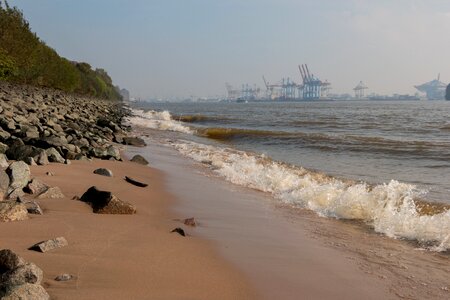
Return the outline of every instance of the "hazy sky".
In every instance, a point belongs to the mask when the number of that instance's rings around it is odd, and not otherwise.
[[[370,87],[369,92],[388,93],[415,93],[413,86],[433,79],[441,72],[441,81],[450,82],[450,0],[183,0],[10,0],[9,3],[22,9],[32,28],[46,43],[71,60],[85,61],[96,67],[106,68],[115,83],[127,88],[137,97],[202,96],[225,95],[225,81],[239,87],[243,83],[256,84],[263,88],[262,74],[270,82],[275,82],[286,76],[300,82],[297,64],[308,63],[313,74],[332,83],[333,93],[350,92],[361,79]]]

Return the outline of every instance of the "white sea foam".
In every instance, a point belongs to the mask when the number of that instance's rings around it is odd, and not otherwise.
[[[432,250],[443,251],[450,249],[450,211],[443,212],[432,215],[421,215],[417,212],[414,198],[424,195],[424,191],[420,191],[413,185],[391,180],[389,183],[371,186],[366,183],[348,182],[309,171],[299,167],[287,165],[270,160],[266,157],[226,148],[220,148],[186,141],[174,143],[173,146],[182,154],[200,162],[207,162],[216,173],[233,183],[271,193],[278,199],[285,203],[310,209],[325,217],[362,220],[373,227],[375,231],[394,238],[403,238],[415,240],[433,246]]]
[[[168,111],[164,111],[160,112],[151,110],[149,111],[145,111],[136,109],[132,109],[133,116],[128,118],[128,122],[132,125],[144,127],[153,129],[162,130],[181,132],[183,133],[192,134],[193,132],[189,127],[185,126],[180,122],[172,119],[172,117]]]

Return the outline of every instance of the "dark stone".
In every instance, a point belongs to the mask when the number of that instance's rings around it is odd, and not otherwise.
[[[73,277],[72,275],[64,273],[65,274],[62,274],[58,275],[55,279],[55,281],[68,281],[72,279]]]
[[[28,201],[24,203],[26,207],[29,214],[32,214],[43,215],[43,212],[41,208],[37,202],[33,201]]]
[[[41,285],[36,284],[24,283],[26,284],[19,285],[9,286],[0,292],[0,296],[2,300],[48,300],[51,298]]]
[[[191,218],[186,218],[183,222],[185,225],[195,227],[197,224],[194,218],[193,217]]]
[[[127,176],[125,176],[125,180],[130,183],[136,186],[141,187],[147,187],[148,185],[148,184],[140,182],[131,178]]]
[[[96,174],[109,177],[113,177],[113,172],[108,169],[104,168],[100,168],[93,171],[95,172],[92,173]]]
[[[9,249],[3,249],[1,250],[0,251],[0,273],[4,273],[5,272],[10,271],[21,266],[25,264],[25,260],[11,250]]]
[[[17,161],[22,160],[22,161],[29,157],[34,157],[39,154],[41,150],[40,149],[33,146],[27,145],[22,145],[19,143],[13,143],[5,153],[10,160],[15,160]]]
[[[63,247],[68,246],[68,244],[67,240],[63,237],[57,237],[57,238],[45,241],[40,242],[30,247],[29,250],[33,250],[44,253],[51,250]]]
[[[125,202],[114,196],[111,192],[98,190],[94,185],[84,193],[80,199],[82,201],[88,203],[92,206],[94,213],[105,214],[132,214],[136,213],[136,208],[129,203]]]
[[[140,164],[144,165],[148,165],[149,163],[143,156],[139,155],[135,155],[130,161]]]
[[[21,285],[27,283],[36,284],[40,284],[42,280],[43,276],[43,271],[33,263],[26,263],[2,274],[1,275],[1,280],[2,286],[14,286]]]
[[[171,233],[175,232],[179,234],[184,237],[186,236],[185,232],[182,228],[178,227],[174,229],[171,231]]]
[[[123,140],[123,144],[128,145],[136,146],[138,147],[142,147],[146,146],[146,144],[144,140],[138,137],[124,137]]]

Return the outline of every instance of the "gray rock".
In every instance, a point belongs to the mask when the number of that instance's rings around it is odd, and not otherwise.
[[[51,162],[64,163],[65,161],[63,157],[61,155],[56,149],[52,147],[52,148],[45,149],[48,156],[48,160]]]
[[[112,145],[111,145],[106,149],[107,151],[107,156],[114,158],[116,160],[121,160],[121,157],[120,152],[118,148]]]
[[[24,203],[26,207],[29,214],[43,215],[43,211],[37,202],[33,201],[28,201]]]
[[[105,214],[132,214],[136,213],[136,208],[131,204],[121,200],[112,194],[111,192],[98,190],[94,185],[84,193],[80,199],[82,201],[88,203],[92,206],[94,213]]]
[[[58,275],[55,279],[55,281],[68,281],[72,279],[73,277],[72,275],[66,273]]]
[[[25,194],[22,188],[18,188],[13,190],[10,189],[12,188],[9,188],[8,193],[8,199],[12,200],[16,200],[20,197],[23,197]]]
[[[48,190],[49,186],[39,180],[34,178],[28,184],[25,189],[25,192],[30,193],[28,194],[38,195]]]
[[[68,143],[66,138],[62,136],[57,136],[53,135],[51,136],[42,138],[41,141],[45,146],[50,147],[61,147],[67,145]]]
[[[7,174],[4,170],[0,170],[0,191],[4,192],[2,193],[7,193],[10,182],[9,176]]]
[[[43,151],[40,152],[36,159],[37,164],[40,165],[48,165],[49,163],[47,152],[43,150]]]
[[[2,274],[1,275],[1,281],[3,286],[10,286],[21,285],[26,283],[37,284],[41,284],[43,276],[43,271],[33,263],[26,263]]]
[[[41,285],[35,284],[26,283],[18,286],[13,286],[9,287],[0,295],[2,300],[48,300],[51,298]]]
[[[54,199],[63,198],[65,197],[59,187],[51,187],[44,191],[43,193],[39,194],[37,198],[40,199]]]
[[[19,203],[15,201],[4,201],[0,202],[0,222],[4,222],[17,221],[24,220],[28,219],[28,212],[25,205],[21,203]]]
[[[0,153],[4,153],[8,150],[9,146],[5,144],[1,143],[0,144]]]
[[[0,169],[4,169],[8,168],[9,164],[9,163],[5,154],[1,153],[0,154]]]
[[[33,158],[34,157],[28,157],[24,159],[24,162],[31,166],[33,166],[37,165],[37,164]]]
[[[1,250],[0,251],[0,273],[2,273],[13,270],[14,269],[24,265],[25,264],[25,260],[11,250],[9,249],[3,249]]]
[[[67,240],[63,237],[57,237],[57,238],[45,241],[40,242],[30,247],[29,249],[45,253],[46,252],[55,249],[63,247],[68,246],[68,244]]]
[[[4,130],[0,128],[0,140],[4,141],[8,140],[11,136],[11,134],[9,132],[5,131]]]
[[[138,147],[142,147],[146,146],[146,144],[144,140],[140,138],[136,137],[123,137],[123,144],[128,145],[136,146]]]
[[[113,177],[113,174],[111,170],[104,168],[100,168],[93,171],[95,172],[92,173],[96,174],[109,177]]]
[[[133,157],[130,161],[140,164],[144,165],[148,165],[149,163],[144,157],[138,154],[138,155],[133,156]]]
[[[6,171],[10,178],[10,188],[11,190],[20,189],[24,188],[28,183],[30,179],[30,171],[29,166],[24,162],[22,161],[19,161],[11,163]]]
[[[29,157],[34,157],[36,156],[40,153],[41,149],[28,145],[24,145],[19,141],[18,141],[11,145],[5,153],[9,159],[18,161],[20,160],[24,160]]]

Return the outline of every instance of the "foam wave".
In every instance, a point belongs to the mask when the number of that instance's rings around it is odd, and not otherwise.
[[[173,146],[182,154],[200,162],[207,163],[218,174],[230,182],[273,194],[278,199],[285,203],[313,210],[321,216],[348,219],[362,220],[373,227],[375,231],[393,238],[403,238],[418,241],[434,251],[445,251],[450,249],[450,210],[446,207],[434,210],[432,205],[418,205],[417,199],[424,195],[424,191],[419,190],[413,185],[392,180],[388,183],[372,186],[366,183],[341,180],[301,168],[272,161],[266,157],[226,148],[220,148],[186,141],[174,143]],[[422,212],[420,207],[426,207],[426,211]]]
[[[174,131],[183,133],[192,134],[193,132],[189,127],[185,126],[178,121],[173,120],[172,117],[168,111],[164,111],[160,112],[152,110],[144,112],[143,110],[133,109],[133,116],[128,118],[128,122],[132,125],[144,127],[153,129],[162,130]]]

